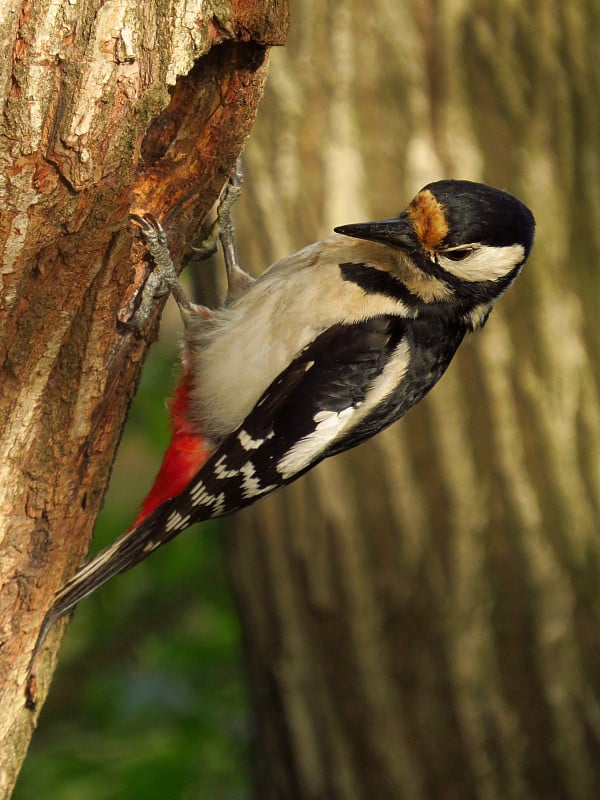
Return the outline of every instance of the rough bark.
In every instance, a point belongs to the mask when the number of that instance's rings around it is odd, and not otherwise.
[[[600,91],[596,54],[600,25],[598,6],[591,0],[530,2],[373,0],[367,16],[360,0],[326,4],[299,0],[287,51],[274,55],[269,89],[247,155],[247,188],[265,223],[262,239],[254,221],[237,226],[245,260],[255,267],[330,232],[332,225],[392,215],[426,182],[442,177],[464,177],[510,189],[532,207],[539,223],[534,257],[480,334],[466,342],[443,382],[417,410],[369,445],[324,464],[301,481],[230,520],[229,561],[245,629],[258,720],[259,798],[416,799],[590,798],[600,796],[600,323],[599,319]]]
[[[3,116],[0,125],[0,273],[2,281],[0,316],[0,573],[3,586],[0,605],[0,796],[8,797],[46,692],[64,626],[57,626],[37,667],[36,712],[26,708],[24,686],[29,655],[51,596],[83,559],[109,475],[114,453],[148,345],[155,336],[160,303],[147,330],[138,335],[117,321],[127,320],[148,270],[143,251],[127,222],[130,211],[155,213],[173,234],[175,255],[181,258],[198,222],[211,207],[248,134],[265,81],[268,46],[285,41],[287,5],[276,0],[246,3],[237,0],[139,3],[120,0],[82,4],[0,0],[0,38],[5,56],[0,67]]]

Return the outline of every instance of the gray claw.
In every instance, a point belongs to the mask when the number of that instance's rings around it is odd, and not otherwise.
[[[148,277],[143,287],[140,304],[130,321],[130,326],[136,329],[142,328],[149,317],[153,307],[155,298],[164,295],[167,291],[171,293],[179,306],[182,315],[189,313],[191,307],[188,299],[178,280],[177,274],[170,255],[167,236],[161,224],[155,216],[149,213],[144,215],[132,214],[131,219],[139,228],[154,262],[154,268]]]

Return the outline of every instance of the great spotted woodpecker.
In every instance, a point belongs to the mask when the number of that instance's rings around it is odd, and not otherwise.
[[[35,653],[52,623],[115,574],[126,571],[193,523],[232,513],[297,478],[325,458],[359,444],[400,418],[437,384],[466,334],[483,326],[495,302],[518,275],[533,245],[535,222],[528,208],[509,194],[486,185],[460,180],[444,180],[426,185],[399,216],[384,221],[343,225],[335,234],[273,264],[256,281],[237,265],[229,222],[220,232],[228,270],[229,292],[224,306],[213,311],[190,303],[177,280],[162,227],[152,216],[136,217],[156,266],[156,276],[174,295],[183,317],[185,349],[183,377],[171,408],[173,436],[157,478],[135,523],[122,537],[87,563],[59,590],[45,618]],[[229,204],[240,188],[235,179],[230,185]]]

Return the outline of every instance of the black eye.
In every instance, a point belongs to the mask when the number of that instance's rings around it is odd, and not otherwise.
[[[467,247],[463,248],[460,248],[449,251],[446,251],[443,255],[447,258],[452,261],[459,261],[463,260],[470,255],[473,251],[473,247]]]

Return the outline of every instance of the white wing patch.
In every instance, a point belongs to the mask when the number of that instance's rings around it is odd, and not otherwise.
[[[214,471],[216,478],[222,480],[233,477],[237,476],[239,474],[239,470],[235,469],[228,469],[226,465],[226,457],[227,456],[223,455],[216,461]]]
[[[238,435],[238,439],[242,447],[247,451],[258,449],[264,443],[265,439],[253,439],[245,430],[241,430]]]
[[[342,432],[356,412],[356,406],[351,406],[339,412],[323,410],[319,412],[313,417],[316,427],[312,432],[298,441],[277,464],[277,469],[285,481],[307,466]]]
[[[189,524],[190,520],[190,515],[183,516],[177,511],[173,511],[169,516],[166,523],[165,527],[165,531],[168,532],[175,530],[183,530]]]
[[[353,426],[361,421],[376,407],[386,399],[402,382],[409,368],[410,362],[410,349],[408,344],[403,338],[396,347],[391,358],[387,363],[379,376],[375,379],[356,416],[352,422]]]
[[[223,513],[225,506],[225,495],[223,492],[217,495],[209,493],[202,479],[194,485],[190,491],[190,498],[194,506],[212,506],[213,512],[215,516]]]
[[[261,488],[260,481],[256,476],[255,466],[249,461],[241,467],[240,471],[244,478],[242,484],[242,495],[244,499],[248,499],[259,496],[273,490],[278,487],[271,485]]]
[[[402,383],[410,364],[410,347],[403,339],[397,346],[392,356],[381,373],[374,381],[362,403],[358,403],[339,412],[325,410],[317,412],[313,418],[316,425],[315,430],[301,439],[277,464],[277,469],[283,479],[287,480],[312,463],[323,451],[331,443],[342,434],[346,433],[360,423],[376,407]]]

